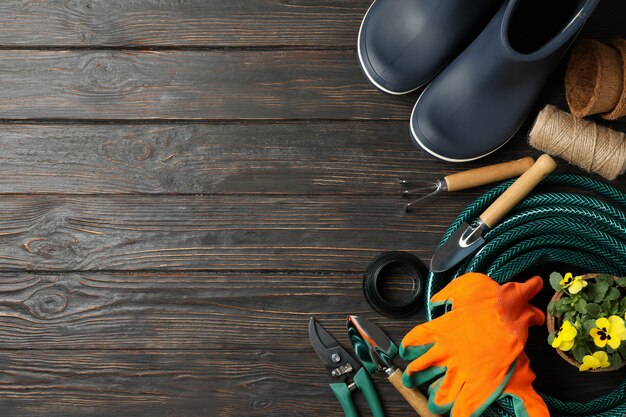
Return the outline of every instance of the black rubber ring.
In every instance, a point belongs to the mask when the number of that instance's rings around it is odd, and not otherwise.
[[[424,291],[424,277],[425,267],[417,257],[407,252],[395,252],[386,252],[380,255],[370,262],[364,274],[363,284],[363,288],[366,299],[371,306],[379,313],[391,317],[405,317],[414,313],[424,304],[422,298]],[[408,302],[401,304],[389,302],[387,297],[381,293],[380,286],[380,279],[386,277],[383,273],[385,269],[391,265],[398,265],[409,273],[413,281],[414,286],[412,296]]]

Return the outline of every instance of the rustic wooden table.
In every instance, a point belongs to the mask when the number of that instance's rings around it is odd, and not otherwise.
[[[387,250],[408,250],[427,262],[444,229],[460,210],[487,188],[444,197],[412,214],[404,214],[396,180],[440,175],[533,154],[521,136],[490,158],[466,165],[452,165],[426,158],[410,143],[407,121],[417,94],[396,98],[378,92],[365,81],[358,66],[355,48],[358,26],[370,0],[183,0],[7,0],[0,2],[0,264],[0,411],[7,416],[341,416],[341,409],[328,388],[323,366],[308,344],[307,321],[312,314],[347,344],[343,324],[347,313],[365,314],[397,340],[423,317],[392,321],[370,311],[361,294],[361,272],[374,255]],[[534,330],[529,350],[538,374],[537,387],[566,399],[584,400],[608,392],[625,374],[579,376],[544,346],[545,330]],[[584,34],[604,39],[625,34],[626,3],[621,0],[603,0]],[[377,384],[389,416],[411,415],[411,411],[384,382]],[[561,67],[552,79],[543,100],[564,107]],[[626,131],[624,122],[610,125]],[[626,178],[614,183],[626,189]]]

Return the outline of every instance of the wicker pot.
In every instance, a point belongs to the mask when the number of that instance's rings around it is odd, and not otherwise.
[[[547,316],[546,322],[549,334],[550,333],[561,327],[561,321],[559,317],[552,316],[548,311]],[[580,367],[581,363],[577,362],[572,356],[568,355],[568,352],[561,351],[560,349],[555,349],[558,355],[562,357],[566,362],[577,368]],[[587,280],[594,280],[600,274],[594,273],[582,275],[582,279]],[[563,297],[563,291],[556,291],[551,300],[551,302],[555,302]],[[616,370],[611,367],[607,368],[602,368],[586,371],[587,372],[607,372]],[[626,361],[625,361],[620,368],[626,366]],[[619,279],[616,277],[612,277],[616,280]]]

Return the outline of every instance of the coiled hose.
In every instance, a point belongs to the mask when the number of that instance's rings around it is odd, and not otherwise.
[[[430,298],[453,279],[469,271],[483,272],[501,284],[539,262],[560,262],[579,267],[591,272],[605,273],[618,276],[626,276],[626,194],[614,187],[582,175],[563,174],[547,176],[542,183],[557,187],[579,188],[587,195],[565,192],[535,194],[525,199],[498,225],[484,235],[485,244],[475,255],[465,260],[456,270],[443,273],[429,273],[426,285],[426,318],[431,320],[444,312],[430,304]],[[551,416],[569,416],[626,417],[626,380],[611,393],[587,403],[565,402],[541,393],[549,408]],[[492,189],[467,207],[448,228],[443,237],[440,246],[444,244],[463,222],[471,223],[501,194],[510,186],[511,180]],[[489,408],[485,414],[506,417],[515,415],[513,404],[506,400],[501,400]],[[595,194],[601,198],[591,197],[589,193]]]

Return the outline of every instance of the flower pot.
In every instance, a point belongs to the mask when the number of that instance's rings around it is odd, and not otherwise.
[[[554,316],[548,311],[546,315],[546,322],[549,334],[561,327],[561,320],[559,316]],[[582,365],[572,356],[568,352],[556,349],[558,355],[564,359],[568,363],[578,368]],[[617,370],[612,367],[602,368],[589,370],[585,372],[607,372]],[[594,280],[601,274],[593,273],[582,275],[582,279],[587,280]],[[555,302],[563,297],[563,291],[556,291],[551,300],[551,302]],[[621,365],[620,369],[626,365],[626,361]],[[618,277],[612,277],[617,281]]]

